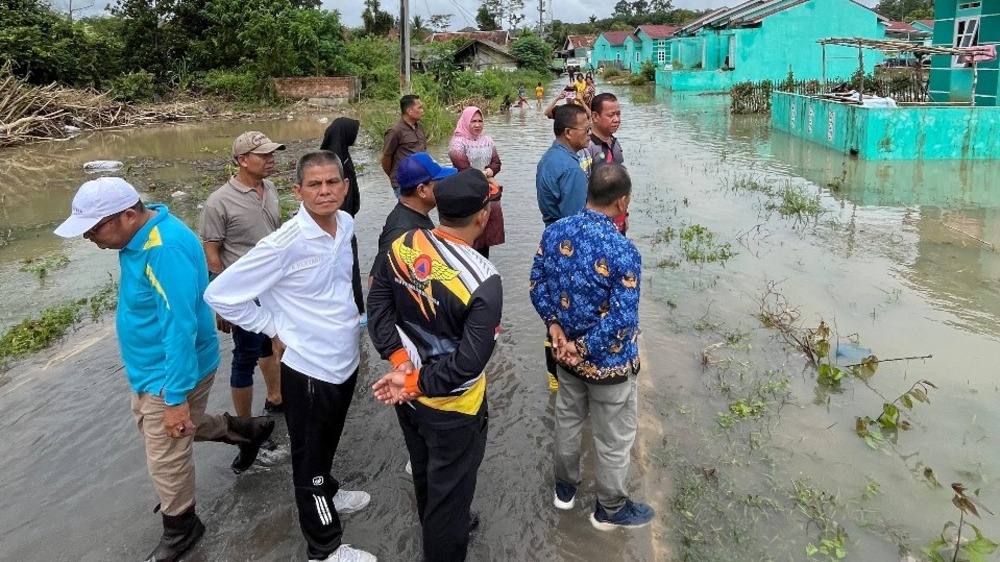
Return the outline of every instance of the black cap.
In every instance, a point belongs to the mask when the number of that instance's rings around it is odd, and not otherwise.
[[[458,219],[468,217],[483,209],[491,199],[491,186],[482,171],[474,168],[470,168],[435,183],[434,192],[438,211],[441,216]]]

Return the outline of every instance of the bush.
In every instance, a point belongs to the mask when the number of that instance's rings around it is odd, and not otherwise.
[[[646,78],[646,82],[651,82],[655,81],[656,73],[656,67],[652,61],[647,60],[643,62],[640,71],[640,75]]]
[[[632,76],[629,80],[629,85],[634,86],[642,86],[646,85],[650,82],[644,74],[637,74]]]
[[[248,101],[270,100],[276,97],[270,79],[264,78],[253,72],[247,71],[242,72],[222,70],[213,70],[207,72],[196,81],[197,87],[202,93],[218,96],[233,100]]]
[[[523,68],[540,72],[545,72],[548,70],[552,52],[550,45],[540,38],[534,35],[524,35],[513,42],[511,46],[511,52]]]
[[[144,70],[134,72],[130,72],[112,80],[109,85],[109,91],[112,97],[117,100],[127,102],[132,102],[151,101],[158,92],[156,77],[151,73]]]

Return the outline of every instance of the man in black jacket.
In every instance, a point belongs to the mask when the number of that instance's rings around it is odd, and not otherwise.
[[[434,189],[441,225],[434,230],[414,229],[396,238],[377,271],[368,297],[369,333],[380,355],[391,362],[394,369],[373,385],[376,398],[395,407],[412,463],[414,488],[423,532],[424,560],[436,562],[461,561],[466,558],[471,520],[470,509],[476,486],[477,471],[484,457],[488,418],[485,369],[499,332],[502,304],[501,278],[492,264],[470,246],[482,232],[489,217],[490,186],[481,170],[469,169],[439,182]]]

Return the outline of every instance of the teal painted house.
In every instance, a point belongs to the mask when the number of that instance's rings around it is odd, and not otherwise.
[[[626,60],[625,45],[625,41],[632,33],[625,31],[610,31],[602,33],[596,40],[591,55],[591,68],[597,68],[608,66],[613,66],[619,68],[623,68]]]
[[[1000,45],[1000,0],[969,1],[965,0],[936,0],[935,5],[935,21],[933,45],[958,48],[982,45]],[[972,63],[961,61],[957,56],[937,55],[933,57],[928,89],[932,100],[939,102],[967,102],[972,100],[974,75]],[[975,106],[996,106],[998,86],[998,60],[977,63],[975,75]]]
[[[624,59],[623,68],[631,71],[635,73],[639,71],[639,62],[641,55],[641,46],[637,37],[630,33],[625,39],[623,46]]]
[[[925,20],[914,20],[911,24],[916,30],[930,34],[932,34],[934,30],[934,20]]]
[[[884,107],[821,96],[809,96],[780,92],[772,93],[771,126],[789,134],[862,159],[877,160],[969,160],[1000,159],[1000,107],[997,103],[999,64],[994,54],[974,63],[968,60],[965,49],[1000,45],[1000,0],[936,0],[933,47],[939,51],[933,54],[928,86],[931,103],[898,103],[896,107]]]
[[[650,61],[659,69],[672,63],[672,59],[669,42],[678,28],[677,26],[661,25],[639,25],[634,32],[635,40],[635,51],[633,55],[633,64],[632,69],[633,73],[638,73],[645,61]]]
[[[733,84],[746,81],[783,80],[791,69],[797,79],[820,79],[822,74],[822,52],[817,40],[832,36],[843,36],[881,39],[885,37],[887,19],[854,0],[750,0],[732,8],[721,8],[679,28],[668,42],[670,64],[657,68],[657,84],[675,91],[728,92]],[[828,47],[826,69],[829,79],[848,78],[857,70],[857,51],[842,47]],[[884,57],[873,52],[865,61],[866,72],[871,72]]]

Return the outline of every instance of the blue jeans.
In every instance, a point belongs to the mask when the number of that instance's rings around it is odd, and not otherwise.
[[[273,354],[271,338],[264,334],[249,332],[233,324],[231,331],[234,343],[230,383],[232,388],[244,388],[253,386],[253,374],[259,358],[269,357]]]

